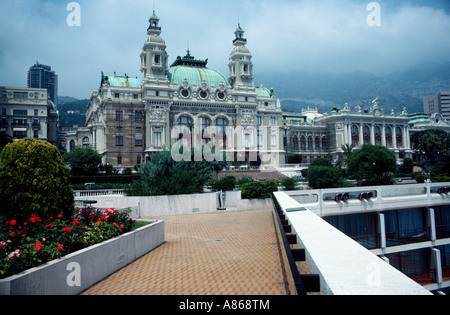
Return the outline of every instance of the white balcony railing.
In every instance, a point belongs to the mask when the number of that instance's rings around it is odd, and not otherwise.
[[[306,261],[312,273],[319,274],[321,293],[325,295],[431,295],[430,292],[389,264],[341,232],[283,192],[275,192],[274,195],[292,228],[292,233],[296,235],[298,245],[305,249]]]

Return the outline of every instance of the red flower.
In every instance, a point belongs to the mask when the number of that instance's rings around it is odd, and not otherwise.
[[[115,221],[113,224],[113,225],[115,228],[117,224],[116,223]]]
[[[35,249],[36,251],[40,251],[42,245],[41,242],[37,241],[39,242],[36,242],[36,245]]]
[[[57,247],[60,252],[63,248],[63,245],[59,244],[61,245],[57,245],[59,246]]]
[[[36,215],[34,214],[32,214],[30,219],[29,220],[30,222],[35,223],[37,222],[40,223],[42,222],[42,219],[40,217],[36,217]]]
[[[10,226],[11,225],[13,226],[17,224],[17,221],[15,220],[11,220],[10,222]]]
[[[63,218],[63,216],[64,215],[60,214],[59,213],[58,218]]]
[[[76,226],[80,225],[80,221],[79,223],[78,219],[75,218],[73,221],[73,225]]]
[[[72,230],[72,228],[66,227],[62,229],[64,232],[68,232]]]
[[[121,229],[124,229],[124,225],[122,223],[120,226]]]

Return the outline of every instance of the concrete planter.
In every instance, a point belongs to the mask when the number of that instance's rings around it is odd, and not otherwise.
[[[165,242],[163,221],[156,222],[115,238],[79,251],[5,279],[0,280],[0,295],[75,295],[80,293],[120,269],[159,246]]]

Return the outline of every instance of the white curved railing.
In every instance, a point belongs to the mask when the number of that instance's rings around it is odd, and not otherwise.
[[[321,293],[327,295],[431,295],[430,292],[389,264],[341,232],[283,192],[275,192],[274,195],[292,228],[292,232],[296,235],[299,246],[305,249],[307,263],[312,273],[320,276]]]

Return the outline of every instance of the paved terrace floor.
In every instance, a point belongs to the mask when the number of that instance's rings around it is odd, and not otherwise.
[[[166,243],[85,291],[83,295],[287,295],[296,294],[294,283],[284,249],[274,210],[257,210],[253,211],[233,212],[226,211],[209,214],[197,214],[155,218],[165,221],[165,231]]]

